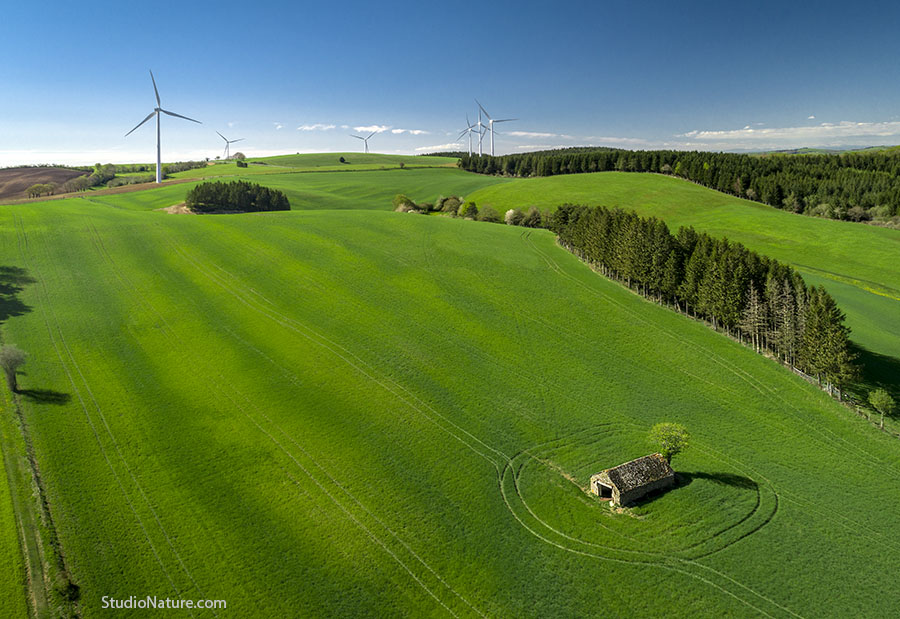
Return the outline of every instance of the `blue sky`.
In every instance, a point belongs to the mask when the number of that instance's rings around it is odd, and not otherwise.
[[[155,154],[155,128],[149,123],[125,139],[124,135],[155,106],[148,68],[156,75],[164,108],[201,120],[204,125],[163,117],[163,159],[171,160],[221,155],[224,144],[214,131],[245,140],[236,146],[249,155],[357,150],[363,145],[347,134],[378,130],[369,145],[375,152],[412,153],[452,147],[468,113],[474,121],[476,97],[494,117],[515,117],[521,120],[498,126],[497,153],[570,145],[727,150],[900,143],[900,10],[893,3],[703,2],[361,2],[311,3],[259,0],[255,2],[113,3],[5,2],[0,54],[0,166],[44,162],[76,163],[151,161]]]

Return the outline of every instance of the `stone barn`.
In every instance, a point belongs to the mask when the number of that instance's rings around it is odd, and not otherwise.
[[[658,453],[639,458],[593,475],[590,480],[590,491],[601,498],[611,499],[612,504],[618,506],[626,505],[635,501],[652,492],[674,485],[675,473],[663,456]]]

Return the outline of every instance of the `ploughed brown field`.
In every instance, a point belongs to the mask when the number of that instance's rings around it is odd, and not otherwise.
[[[72,179],[85,174],[87,172],[72,169],[43,167],[25,167],[23,168],[16,168],[0,169],[0,200],[27,198],[26,189],[38,183],[54,183],[59,186]]]

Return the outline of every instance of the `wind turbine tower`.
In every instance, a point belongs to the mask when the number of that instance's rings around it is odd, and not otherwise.
[[[233,140],[228,140],[227,138],[217,131],[216,132],[226,143],[224,155],[224,160],[228,160],[230,156],[230,144],[244,140],[244,138],[237,139]]]
[[[365,148],[365,152],[367,155],[369,151],[368,148],[368,140],[378,132],[374,131],[366,137],[359,136],[351,134],[351,138],[352,137],[363,140],[364,142]]]
[[[161,164],[161,145],[160,134],[161,136],[160,123],[161,113],[191,121],[200,124],[201,122],[161,108],[160,98],[155,80],[151,69],[150,74],[153,85],[157,103],[157,107],[149,115],[130,131],[125,136],[125,138],[142,125],[155,116],[157,121],[157,153],[156,176],[156,183],[161,183],[162,179]]]
[[[480,103],[476,99],[476,103],[478,104],[480,112],[484,112],[484,115],[489,119],[489,125],[488,125],[491,137],[490,142],[490,155],[494,157],[494,131],[493,127],[494,123],[506,122],[518,120],[514,118],[508,119],[492,119],[490,116]]]
[[[471,124],[469,120],[467,114],[466,117],[467,128],[459,134],[458,139],[460,139],[464,136],[468,135],[468,153],[471,157],[472,151],[472,133],[476,125]]]

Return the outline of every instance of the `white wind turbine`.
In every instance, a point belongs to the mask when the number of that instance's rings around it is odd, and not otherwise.
[[[180,118],[201,124],[200,121],[195,120],[161,108],[160,98],[153,74],[151,69],[150,73],[158,106],[143,120],[135,127],[124,136],[126,137],[156,115],[157,120],[157,154],[156,177],[156,182],[160,184],[162,179],[161,164],[160,127],[160,113],[164,113],[171,116]]]
[[[367,155],[369,151],[368,148],[368,139],[369,139],[377,133],[377,131],[373,131],[371,134],[366,137],[359,136],[351,134],[351,138],[352,137],[363,140],[365,145],[365,152]]]
[[[230,144],[244,140],[244,138],[237,139],[233,140],[228,140],[227,138],[217,131],[216,132],[226,143],[224,155],[224,160],[228,160],[230,156]]]
[[[471,124],[468,118],[468,115],[466,115],[467,128],[459,134],[458,139],[460,139],[464,136],[468,135],[468,153],[471,157],[472,151],[472,133],[476,126],[476,125]]]
[[[508,119],[492,119],[490,116],[480,103],[476,100],[480,110],[489,119],[489,124],[488,129],[491,135],[490,146],[490,152],[491,156],[494,156],[494,132],[493,125],[496,121],[496,123],[513,121],[518,120],[514,118]]]

